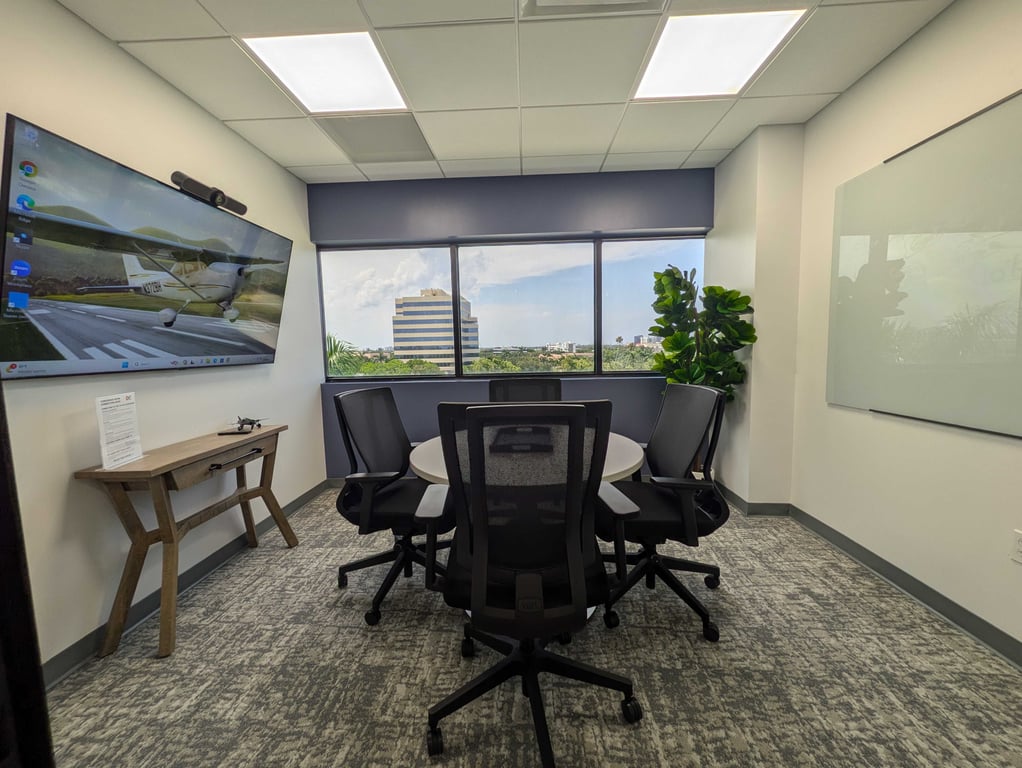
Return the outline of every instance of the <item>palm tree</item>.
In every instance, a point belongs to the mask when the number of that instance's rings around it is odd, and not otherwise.
[[[350,342],[339,339],[332,334],[327,334],[325,346],[328,376],[345,376],[357,374],[365,359],[361,352],[354,347]]]

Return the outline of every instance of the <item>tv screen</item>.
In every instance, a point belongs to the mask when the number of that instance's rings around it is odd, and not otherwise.
[[[0,311],[0,378],[7,379],[269,363],[274,361],[292,241],[215,207],[12,115],[6,116],[3,179],[0,201],[6,214]]]

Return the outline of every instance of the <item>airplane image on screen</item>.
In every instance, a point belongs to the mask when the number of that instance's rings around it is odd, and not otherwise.
[[[32,213],[34,237],[122,254],[126,276],[126,284],[78,287],[77,294],[127,292],[181,302],[177,309],[163,308],[158,311],[159,321],[166,327],[172,327],[180,312],[191,304],[212,303],[220,308],[223,318],[233,323],[241,314],[232,304],[251,274],[260,269],[286,270],[286,261],[254,257],[198,245],[183,243],[151,235],[122,231],[105,225],[62,217],[36,210]],[[173,260],[173,265],[168,267],[158,259]]]

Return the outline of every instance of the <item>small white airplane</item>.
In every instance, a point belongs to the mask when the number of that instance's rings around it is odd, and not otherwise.
[[[221,309],[226,320],[234,322],[240,314],[232,303],[244,287],[247,277],[257,270],[266,269],[286,272],[286,258],[259,258],[139,233],[120,231],[109,226],[33,211],[35,237],[118,253],[122,255],[126,276],[126,284],[79,287],[75,290],[77,294],[128,292],[183,302],[179,309],[165,308],[158,311],[159,321],[166,327],[172,327],[180,312],[192,303],[213,303]],[[157,259],[172,260],[174,265],[168,267]],[[143,266],[140,258],[146,260],[150,266]]]

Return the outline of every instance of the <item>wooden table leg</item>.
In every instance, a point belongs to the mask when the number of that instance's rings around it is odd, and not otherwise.
[[[123,632],[127,617],[151,541],[150,533],[146,531],[124,487],[119,483],[103,483],[106,489],[124,529],[131,541],[131,547],[124,565],[120,581],[111,610],[102,644],[97,656],[104,657],[117,649]]]
[[[260,480],[260,495],[289,547],[294,547],[298,545],[298,540],[271,489],[271,484],[276,453],[275,451],[263,456]]]
[[[245,526],[247,543],[248,547],[253,548],[258,547],[258,541],[257,534],[255,529],[251,505],[249,499],[243,499],[239,502],[242,510],[242,514]],[[239,465],[236,470],[237,489],[244,489],[247,485],[245,465]]]
[[[158,657],[168,656],[173,652],[176,641],[176,613],[178,580],[180,532],[174,518],[165,477],[161,475],[150,480],[149,484],[160,533],[160,540],[163,544],[162,563],[162,576],[160,600],[160,631]]]

